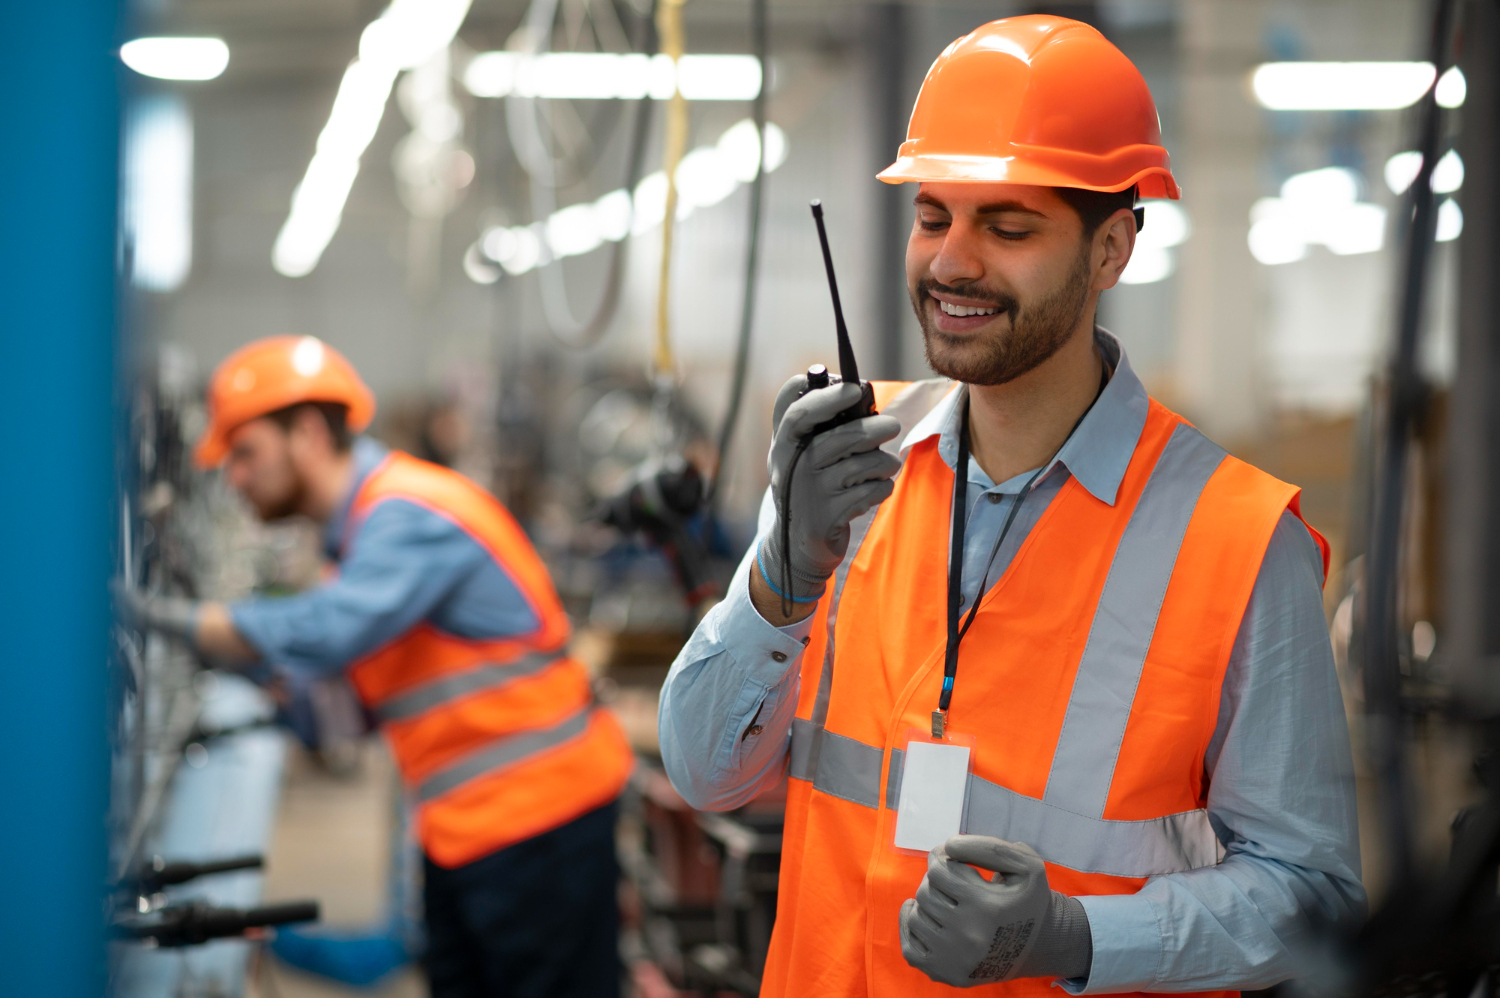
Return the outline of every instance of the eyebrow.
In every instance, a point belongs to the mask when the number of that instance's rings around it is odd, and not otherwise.
[[[1006,200],[979,206],[973,214],[988,215],[1004,213],[1023,214],[1041,218],[1049,217],[1044,213],[1015,200]],[[917,194],[913,201],[915,205],[927,204],[946,212],[950,210],[941,200],[926,191]]]

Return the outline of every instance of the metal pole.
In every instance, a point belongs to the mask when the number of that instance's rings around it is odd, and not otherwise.
[[[873,365],[865,376],[880,379],[900,379],[903,375],[903,333],[910,308],[906,291],[905,250],[910,222],[908,207],[912,193],[905,185],[891,185],[875,182],[878,187],[873,281],[876,348]],[[910,19],[903,4],[886,2],[870,8],[870,46],[874,151],[871,174],[893,161],[905,134],[911,104],[907,89],[907,50]]]
[[[0,801],[5,802],[0,843],[8,901],[0,910],[0,961],[6,994],[81,998],[103,993],[102,904],[107,773],[105,674],[109,611],[106,585],[111,561],[112,400],[114,396],[116,204],[118,172],[118,5],[110,0],[0,4],[0,120],[6,124],[5,155],[0,159],[0,300],[5,304],[0,326],[0,425],[5,428],[5,473],[0,480],[0,634]]]
[[[1500,411],[1500,245],[1500,2],[1483,0],[1468,7],[1460,63],[1468,84],[1458,148],[1466,169],[1463,193],[1464,228],[1459,243],[1458,361],[1451,399],[1447,478],[1449,486],[1445,592],[1447,598],[1441,638],[1443,660],[1452,663],[1469,710],[1485,718],[1500,714],[1500,588]]]
[[[1398,602],[1401,530],[1411,435],[1425,400],[1417,359],[1436,220],[1436,206],[1431,183],[1441,135],[1442,112],[1435,100],[1435,86],[1420,103],[1418,148],[1423,154],[1423,163],[1402,206],[1402,252],[1396,331],[1388,372],[1384,416],[1377,432],[1363,612],[1364,683],[1368,752],[1378,787],[1393,883],[1405,884],[1412,874],[1414,851],[1410,793],[1405,755],[1405,718],[1401,688]],[[1435,0],[1428,59],[1442,72],[1449,66],[1456,0]]]

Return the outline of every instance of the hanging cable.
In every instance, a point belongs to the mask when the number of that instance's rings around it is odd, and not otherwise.
[[[614,318],[621,300],[630,236],[611,243],[603,290],[591,315],[580,321],[572,311],[562,261],[553,259],[539,268],[538,276],[544,320],[552,335],[570,348],[583,349],[597,344]],[[506,112],[507,128],[518,159],[530,178],[532,218],[541,223],[555,212],[558,161],[542,131],[536,108],[540,98],[511,97],[507,98]],[[624,189],[633,194],[629,222],[634,223],[633,195],[641,177],[652,118],[652,99],[648,94],[635,102],[633,126],[627,150]],[[534,0],[526,16],[527,51],[532,55],[551,50],[551,37],[559,0]],[[656,53],[654,23],[658,11],[655,0],[641,21],[633,47],[649,57]]]
[[[1399,585],[1401,537],[1411,438],[1425,404],[1425,390],[1417,364],[1423,314],[1436,227],[1436,205],[1431,181],[1441,137],[1442,112],[1433,86],[1418,105],[1421,166],[1403,204],[1404,236],[1396,334],[1388,374],[1385,414],[1376,437],[1362,617],[1363,674],[1369,750],[1380,797],[1392,883],[1403,886],[1411,878],[1415,856],[1409,782],[1404,754],[1404,723],[1399,654]],[[1434,7],[1429,57],[1439,77],[1452,63],[1455,5],[1452,0],[1437,0]]]
[[[751,0],[751,31],[754,54],[761,68],[762,83],[753,103],[753,117],[759,144],[759,163],[749,194],[747,226],[748,230],[742,304],[734,364],[731,377],[730,397],[718,438],[713,475],[708,487],[708,500],[711,512],[717,514],[721,495],[721,485],[742,402],[748,374],[748,361],[758,282],[763,197],[766,168],[766,141],[767,95],[770,80],[769,65],[769,16],[767,0]]]
[[[680,87],[677,70],[685,48],[682,15],[683,0],[659,0],[657,11],[657,28],[661,51],[672,60],[674,88],[667,107],[662,168],[667,182],[665,209],[663,221],[655,348],[653,354],[654,375],[659,388],[675,376],[675,363],[670,336],[670,275],[677,206],[679,196],[676,173],[686,149],[689,127],[688,107]]]

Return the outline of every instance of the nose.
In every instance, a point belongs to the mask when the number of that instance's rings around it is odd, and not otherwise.
[[[979,244],[979,235],[973,227],[956,218],[951,223],[943,239],[941,247],[933,259],[929,268],[932,278],[945,285],[955,286],[983,280],[985,270]]]

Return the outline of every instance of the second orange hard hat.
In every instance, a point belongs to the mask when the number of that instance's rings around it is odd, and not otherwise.
[[[204,469],[218,465],[228,453],[230,433],[248,421],[302,402],[332,402],[348,407],[347,427],[356,434],[369,426],[375,411],[375,398],[348,360],[316,337],[280,336],[254,341],[229,356],[216,369],[210,381],[207,396],[209,423],[195,447],[195,460]]]
[[[1126,56],[1093,27],[1074,20],[1048,15],[1025,15],[990,22],[952,43],[933,63],[921,87],[897,161],[877,176],[885,182],[980,182],[1081,188],[1098,191],[1121,191],[1136,185],[1141,198],[1180,198],[1161,139],[1156,107],[1143,77]]]

